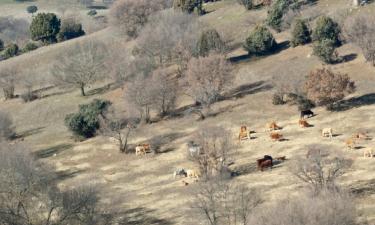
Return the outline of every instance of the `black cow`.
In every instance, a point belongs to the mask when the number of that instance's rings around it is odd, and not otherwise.
[[[300,114],[301,119],[305,117],[306,115],[308,118],[314,116],[314,112],[310,110],[302,110]]]

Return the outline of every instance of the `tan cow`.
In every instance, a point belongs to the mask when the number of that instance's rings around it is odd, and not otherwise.
[[[298,122],[301,128],[306,128],[312,126],[304,119],[300,119],[299,122]]]
[[[366,158],[370,157],[370,158],[374,157],[373,153],[371,149],[366,149],[364,152],[364,158]]]
[[[136,149],[136,155],[146,155],[148,151],[149,152],[151,151],[151,147],[150,144],[141,144],[137,146],[136,145],[135,151]]]
[[[274,141],[278,141],[282,140],[283,136],[282,134],[276,132],[272,132],[270,135],[270,138]]]
[[[359,132],[354,134],[353,133],[352,138],[362,140],[360,139],[365,140],[370,140],[370,137],[366,134],[368,133],[361,132]]]
[[[251,139],[250,132],[247,128],[246,126],[241,126],[240,132],[239,135],[239,141],[248,140],[250,140]]]
[[[347,147],[351,150],[355,148],[356,142],[353,138],[350,138],[346,140],[345,143]]]
[[[332,138],[333,137],[333,133],[332,128],[324,128],[322,131],[322,137],[328,137]]]
[[[272,131],[279,130],[283,129],[281,127],[277,125],[275,121],[272,122],[267,124],[266,127],[268,131]]]
[[[186,170],[187,177],[190,178],[194,178],[198,179],[200,176],[199,172],[196,171],[191,169],[187,169],[189,170]]]

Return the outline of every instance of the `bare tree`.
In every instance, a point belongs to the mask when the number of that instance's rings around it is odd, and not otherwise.
[[[204,127],[199,130],[195,136],[195,142],[201,147],[200,154],[196,156],[196,160],[198,163],[201,171],[204,178],[209,179],[219,176],[224,176],[227,171],[228,173],[228,168],[227,168],[229,156],[234,149],[234,146],[231,140],[231,136],[229,131],[222,127],[212,126]]]
[[[6,113],[0,111],[0,141],[4,141],[9,139],[10,138],[15,134],[14,129],[13,122],[10,116]]]
[[[302,181],[310,185],[316,193],[326,189],[331,190],[337,188],[336,181],[339,177],[343,175],[346,171],[352,164],[352,160],[343,157],[337,154],[331,154],[320,146],[313,146],[308,152],[306,159],[301,158],[297,158],[294,162],[290,167],[293,174]]]
[[[168,1],[164,0],[155,0],[151,1],[147,0],[117,0],[112,6],[110,12],[111,17],[112,25],[122,31],[130,37],[136,37],[141,29],[148,21],[149,16],[153,13],[157,11],[161,10],[168,6]]]
[[[249,224],[258,225],[281,225],[279,224],[288,225],[349,225],[362,224],[357,222],[357,217],[355,202],[353,198],[348,194],[344,192],[323,191],[317,195],[311,195],[308,193],[301,194],[297,196],[291,196],[284,200],[276,202],[275,204],[260,208],[253,215]]]
[[[5,100],[11,99],[14,98],[15,86],[15,84],[18,79],[18,72],[17,67],[13,66],[8,66],[10,67],[6,67],[0,68],[0,88],[2,88],[3,93]]]
[[[121,113],[121,117],[117,114],[112,106],[107,112],[104,117],[102,115],[100,118],[100,134],[113,138],[117,141],[120,152],[124,153],[128,153],[128,141],[131,134],[137,127],[139,122],[138,118],[133,117],[127,112],[128,115],[124,116],[126,113]]]
[[[105,69],[104,65],[105,49],[102,44],[90,41],[88,42],[82,42],[78,44],[71,50],[63,55],[62,57],[58,58],[53,67],[51,72],[55,79],[55,83],[60,86],[65,87],[76,87],[80,88],[82,96],[86,96],[85,89],[88,85],[94,84],[97,81],[103,78],[103,74]]]
[[[168,71],[165,69],[159,69],[154,71],[151,80],[152,84],[151,89],[152,87],[153,106],[159,113],[159,114],[163,116],[168,114],[175,106],[177,95],[178,84],[177,80],[172,78],[168,77]]]
[[[345,22],[344,27],[344,33],[347,39],[362,49],[362,51],[366,60],[372,63],[373,66],[375,66],[375,19],[374,15],[370,14],[360,14],[353,17],[349,17]]]
[[[231,185],[227,182],[219,179],[217,180],[212,180],[209,182],[200,184],[197,190],[192,207],[199,217],[204,219],[211,225],[247,225],[251,214],[253,211],[261,202],[258,192],[243,185]]]
[[[201,27],[197,20],[194,16],[171,10],[164,10],[152,16],[149,23],[142,30],[137,41],[137,47],[140,51],[141,54],[144,54],[154,59],[155,63],[162,65],[173,63],[177,63],[179,64],[184,63],[186,64],[191,57],[195,48]]]
[[[98,197],[96,188],[92,186],[88,186],[66,191],[60,191],[54,183],[56,178],[50,168],[34,160],[27,150],[17,145],[10,146],[2,143],[0,149],[0,224],[9,225],[31,225],[50,224],[59,225],[106,224],[102,219],[97,207]]]
[[[201,104],[204,108],[209,109],[211,104],[217,101],[221,96],[222,92],[228,88],[231,84],[233,80],[232,65],[221,55],[211,55],[207,57],[193,58],[189,62],[185,80],[186,94],[190,96],[197,102]],[[205,115],[201,112],[201,118],[204,119]]]

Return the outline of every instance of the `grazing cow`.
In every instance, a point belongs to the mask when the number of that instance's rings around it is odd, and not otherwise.
[[[263,172],[264,169],[268,167],[272,170],[273,164],[272,160],[265,160],[261,162],[260,161],[258,168],[259,169]]]
[[[273,121],[273,122],[267,124],[266,127],[268,131],[282,130],[281,129],[283,128],[281,127],[276,124],[277,123]]]
[[[322,137],[328,137],[332,138],[333,136],[332,128],[324,128],[322,131]]]
[[[141,144],[137,146],[136,145],[135,151],[136,149],[136,155],[146,155],[146,153],[151,151],[151,147],[150,144]]]
[[[353,133],[352,138],[357,139],[368,140],[372,139],[365,133],[363,132],[359,132],[354,134]]]
[[[274,141],[278,141],[282,140],[283,136],[282,134],[275,132],[274,132],[270,134],[270,138]]]
[[[198,172],[194,170],[188,169],[190,170],[186,170],[187,177],[190,178],[197,178],[197,180],[200,176]]]
[[[241,126],[239,136],[239,141],[245,140],[249,140],[251,139],[250,132],[250,130],[249,132],[246,126]]]
[[[272,156],[268,155],[264,155],[264,157],[260,159],[255,160],[257,161],[257,166],[258,170],[261,170],[261,166],[263,162],[267,161],[271,161],[273,167],[273,160]]]
[[[201,146],[200,146],[196,144],[195,145],[193,141],[191,141],[187,144],[188,148],[188,151],[190,156],[192,157],[196,157],[200,155],[201,153]]]
[[[302,128],[306,128],[312,126],[304,119],[300,119],[299,122],[300,127]]]
[[[310,110],[302,110],[300,113],[300,118],[303,119],[304,119],[306,115],[308,118],[314,116],[314,113]]]
[[[370,157],[370,158],[374,157],[373,153],[371,149],[366,149],[364,152],[364,158]]]
[[[350,138],[346,140],[345,143],[347,147],[351,150],[355,148],[356,141],[352,138]]]
[[[175,170],[173,174],[174,179],[176,179],[177,176],[182,176],[187,177],[187,173],[184,168],[179,168]]]

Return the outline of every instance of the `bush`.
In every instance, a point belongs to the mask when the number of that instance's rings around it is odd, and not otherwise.
[[[283,96],[278,93],[274,93],[276,94],[273,94],[272,99],[272,104],[275,105],[284,105],[285,103],[283,99]]]
[[[305,21],[301,19],[298,19],[295,24],[293,28],[292,35],[292,39],[291,43],[293,47],[300,45],[303,45],[308,43],[311,42],[311,32]]]
[[[59,33],[60,29],[61,22],[54,13],[40,13],[35,17],[34,17],[30,26],[30,31],[32,40],[37,41],[41,40],[45,43],[52,43],[56,42],[56,35]]]
[[[322,41],[326,39],[332,40],[333,41],[335,46],[339,46],[341,44],[340,37],[341,30],[337,22],[336,22],[332,19],[331,18],[326,16],[321,16],[317,21],[315,30],[313,32],[313,40],[316,41]]]
[[[207,56],[213,51],[217,53],[219,53],[223,51],[225,47],[225,43],[224,42],[221,38],[218,32],[214,29],[208,29],[210,30],[203,31],[201,34],[197,44],[196,50],[196,54],[199,56]]]
[[[87,14],[87,15],[92,16],[93,16],[97,15],[97,11],[93,9],[94,10],[89,10]]]
[[[251,10],[254,6],[253,0],[237,0],[238,3],[244,6],[247,10]]]
[[[38,48],[38,44],[37,46],[35,43],[30,42],[26,44],[22,50],[22,51],[26,53],[27,52],[32,51]]]
[[[335,41],[328,39],[323,39],[322,41],[318,41],[314,43],[313,48],[313,54],[319,57],[323,62],[328,63],[332,63],[336,61],[337,59],[337,53],[335,50]]]
[[[33,14],[38,11],[38,7],[34,5],[30,5],[32,6],[28,6],[26,9],[27,12],[31,14]]]
[[[173,3],[173,8],[176,9],[182,10],[182,11],[190,14],[194,12],[196,8],[197,11],[197,14],[200,15],[204,14],[204,11],[202,6],[203,2],[202,0],[174,0]]]
[[[21,99],[25,102],[30,102],[35,100],[39,98],[39,96],[31,91],[27,91],[27,92],[20,95]]]
[[[95,99],[89,104],[79,106],[79,112],[74,114],[70,114],[66,116],[65,121],[66,126],[76,135],[80,137],[89,138],[95,136],[96,130],[99,129],[99,116],[104,114],[107,109],[111,104],[109,101]]]
[[[6,58],[10,58],[16,56],[19,52],[19,48],[17,44],[11,43],[13,44],[9,44],[5,49],[3,55]]]
[[[4,50],[4,43],[0,38],[0,52]]]
[[[260,55],[264,55],[274,50],[277,45],[277,44],[271,32],[264,26],[257,26],[250,34],[248,38],[247,38],[245,42],[244,47],[248,52],[249,54]]]
[[[338,101],[343,99],[347,95],[353,93],[355,90],[355,86],[354,82],[350,80],[349,76],[345,74],[335,73],[328,69],[322,68],[324,69],[318,69],[309,73],[304,88],[308,99],[312,100],[315,104],[320,106],[332,104]]]
[[[273,4],[271,8],[268,12],[268,15],[266,21],[267,25],[268,25],[277,31],[281,32],[282,18],[284,14],[288,9],[290,4],[290,0],[276,0]]]
[[[82,24],[78,23],[73,19],[66,19],[68,20],[63,20],[62,23],[60,31],[57,35],[57,40],[60,42],[79,37],[85,35],[85,33],[83,29],[82,28]]]
[[[0,111],[0,141],[5,140],[7,140],[13,136],[14,136],[14,131],[13,124],[12,120],[9,115],[5,113]]]
[[[297,99],[298,110],[302,111],[307,110],[309,110],[315,107],[315,104],[310,100],[303,96],[298,96]]]

